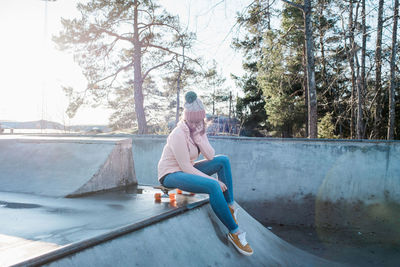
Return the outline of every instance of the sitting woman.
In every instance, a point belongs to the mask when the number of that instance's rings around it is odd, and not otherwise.
[[[250,255],[254,253],[245,237],[246,233],[241,231],[237,223],[236,214],[234,204],[232,178],[230,162],[227,156],[221,155],[214,156],[215,152],[208,140],[205,130],[205,111],[201,101],[194,92],[188,92],[185,96],[185,101],[183,119],[179,122],[177,126],[170,134],[164,147],[161,158],[158,164],[158,178],[161,184],[170,188],[178,188],[185,191],[196,193],[209,193],[210,205],[217,216],[229,231],[228,238],[238,250],[241,254]],[[194,162],[198,157],[200,153],[204,156],[204,160]],[[219,179],[210,176],[216,173]]]

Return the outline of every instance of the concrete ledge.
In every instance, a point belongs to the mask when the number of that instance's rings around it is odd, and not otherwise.
[[[75,196],[86,193],[95,192],[137,183],[134,171],[134,166],[132,154],[132,141],[128,138],[92,138],[70,137],[0,136],[0,191],[24,193],[58,197]]]

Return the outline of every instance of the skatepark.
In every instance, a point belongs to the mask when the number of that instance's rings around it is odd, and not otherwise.
[[[163,266],[183,265],[188,266],[342,266],[347,264],[339,258],[334,261],[316,256],[290,244],[273,234],[264,224],[270,223],[315,226],[321,240],[332,238],[332,229],[343,229],[357,237],[362,233],[363,241],[373,243],[378,242],[398,245],[400,241],[400,164],[400,143],[395,141],[345,141],[228,137],[209,137],[217,154],[226,154],[231,160],[235,199],[240,209],[238,220],[254,250],[254,254],[249,258],[239,254],[226,238],[226,230],[211,210],[206,195],[178,196],[176,202],[155,202],[153,185],[157,185],[157,163],[167,136],[149,136],[130,135],[93,137],[81,136],[32,136],[2,135],[0,139],[0,257],[0,266],[148,266],[156,264]]]

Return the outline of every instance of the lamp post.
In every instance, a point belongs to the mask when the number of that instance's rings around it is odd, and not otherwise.
[[[43,48],[42,54],[42,58],[43,62],[42,67],[42,102],[41,115],[41,119],[40,123],[41,133],[43,133],[43,129],[48,127],[45,124],[45,97],[46,85],[47,63],[47,57],[46,53],[47,47],[48,22],[48,2],[54,2],[57,0],[41,0],[45,2],[44,13],[44,26],[43,39],[42,50]]]

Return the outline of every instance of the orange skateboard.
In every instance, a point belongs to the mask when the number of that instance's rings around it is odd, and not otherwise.
[[[186,192],[179,189],[175,189],[177,190],[177,194],[180,194],[193,196],[196,194],[191,192]]]
[[[158,185],[160,186],[154,186],[155,189],[158,189],[162,191],[164,193],[155,193],[155,195],[154,196],[156,201],[160,201],[163,199],[168,199],[171,201],[175,201],[176,199],[176,194],[174,193],[170,193],[170,191],[176,190],[177,195],[178,194],[194,196],[196,194],[188,192],[187,193],[177,188],[168,188],[162,185]]]
[[[155,189],[158,189],[162,191],[164,193],[155,193],[154,195],[155,199],[157,202],[161,202],[162,199],[169,199],[169,201],[176,201],[176,194],[174,193],[170,193],[168,192],[176,189],[174,188],[168,188],[161,185],[157,186],[154,186]]]

